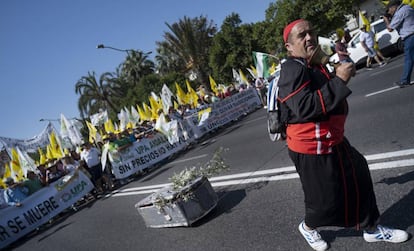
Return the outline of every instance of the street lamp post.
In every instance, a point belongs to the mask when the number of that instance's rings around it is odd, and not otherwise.
[[[39,118],[39,122],[46,122],[44,121],[51,122],[58,122],[60,125],[61,120],[59,119],[53,119],[41,118],[40,120]],[[70,118],[67,119],[69,120],[75,120],[82,121],[81,119],[74,117]]]
[[[55,121],[61,122],[60,121],[59,119],[49,119],[41,118],[39,121],[41,122],[46,121],[50,122]]]
[[[116,51],[125,52],[129,55],[131,54],[129,53],[136,50],[128,49],[121,49],[110,46],[107,46],[103,44],[100,44],[95,48],[100,49],[105,49],[103,48],[111,49]],[[143,53],[143,54],[148,56],[148,55],[152,53],[152,51],[148,51],[150,52]]]
[[[97,44],[97,49],[102,49],[106,48],[122,52],[126,52],[129,56],[129,52],[133,50],[127,49],[121,49],[109,46],[105,46],[104,44],[99,44],[98,46]]]

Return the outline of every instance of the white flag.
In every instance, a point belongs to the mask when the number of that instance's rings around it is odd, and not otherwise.
[[[238,72],[233,68],[232,70],[233,76],[233,78],[240,86],[241,82],[241,78]]]
[[[63,134],[68,136],[73,146],[81,145],[83,140],[80,131],[81,130],[83,126],[81,122],[76,119],[72,119],[68,120],[62,113],[61,116],[61,134],[63,128]]]
[[[94,114],[90,116],[91,123],[96,127],[99,126],[104,125],[104,123],[108,121],[108,114],[107,110],[103,111],[104,110],[100,110],[99,113]]]
[[[163,111],[166,113],[168,113],[169,109],[169,107],[173,107],[173,104],[171,98],[173,95],[172,91],[170,90],[166,84],[164,84],[161,91],[161,96],[163,107]]]
[[[136,106],[131,106],[130,118],[130,122],[132,122],[134,126],[134,127],[139,123],[140,117],[139,113],[138,112],[135,107]]]
[[[167,137],[170,144],[175,144],[173,143],[179,142],[178,129],[178,124],[177,120],[172,120],[171,122],[167,122],[163,113],[161,113],[158,118],[154,127],[156,130],[162,133]]]
[[[269,73],[268,58],[268,54],[260,52],[253,52],[253,57],[255,64],[255,65],[257,72],[257,76],[260,77],[266,78],[269,77]]]
[[[28,171],[32,171],[38,174],[39,174],[39,170],[38,170],[34,161],[25,151],[20,150],[20,148],[18,147],[16,147],[16,151],[17,151],[20,163],[20,166],[25,176],[26,177],[27,177],[27,173]]]
[[[125,110],[124,109],[120,109],[122,110],[117,114],[117,116],[120,122],[119,123],[119,129],[120,131],[124,131],[126,128],[126,126],[128,122],[127,119],[128,121],[128,116]]]

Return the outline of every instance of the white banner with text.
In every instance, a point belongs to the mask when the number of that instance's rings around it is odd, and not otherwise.
[[[118,179],[127,178],[133,174],[161,161],[175,153],[185,148],[186,145],[181,137],[179,142],[172,144],[170,144],[167,137],[160,133],[156,133],[152,138],[145,138],[135,142],[129,147],[120,151],[108,151],[110,162],[111,160],[113,175]]]
[[[94,188],[93,184],[84,172],[80,170],[76,170],[46,187],[45,187],[31,195],[23,201],[21,207],[7,207],[3,209],[0,209],[0,248],[3,248],[47,222],[52,218],[75,203]]]

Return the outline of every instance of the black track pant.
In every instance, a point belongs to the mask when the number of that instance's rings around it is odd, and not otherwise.
[[[343,142],[333,147],[333,152],[330,154],[318,155],[302,154],[289,150],[289,154],[295,165],[301,181],[305,199],[305,223],[310,227],[314,228],[322,226],[330,226],[349,227],[356,226],[357,229],[375,226],[379,218],[379,212],[377,206],[370,173],[366,159],[345,139]]]

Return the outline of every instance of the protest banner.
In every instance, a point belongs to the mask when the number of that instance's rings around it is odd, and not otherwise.
[[[84,172],[80,170],[77,170],[65,176],[46,187],[45,187],[31,195],[22,202],[22,207],[7,207],[3,209],[0,209],[0,248],[4,248],[10,244],[44,224],[61,212],[75,203],[93,189],[94,186]]]
[[[18,147],[22,150],[28,152],[36,152],[39,147],[43,147],[49,143],[49,136],[51,132],[55,130],[52,124],[50,122],[44,130],[43,130],[41,134],[35,136],[35,137],[28,139],[16,139],[4,137],[0,137],[0,149],[2,146],[8,149],[16,147]]]
[[[139,141],[135,141],[130,147],[119,151],[116,150],[108,151],[109,159],[111,161],[113,173],[116,179],[121,179],[126,178],[161,161],[166,158],[179,151],[184,149],[186,145],[181,137],[178,143],[170,144],[167,137],[160,133],[156,133],[152,138],[144,138]]]
[[[195,138],[201,138],[205,134],[209,132],[234,120],[238,119],[244,115],[255,110],[259,107],[261,107],[261,102],[256,90],[253,88],[251,88],[233,95],[224,99],[219,101],[212,104],[210,113],[206,116],[203,116],[204,119],[200,120],[197,114],[186,118],[186,120],[193,128]]]

